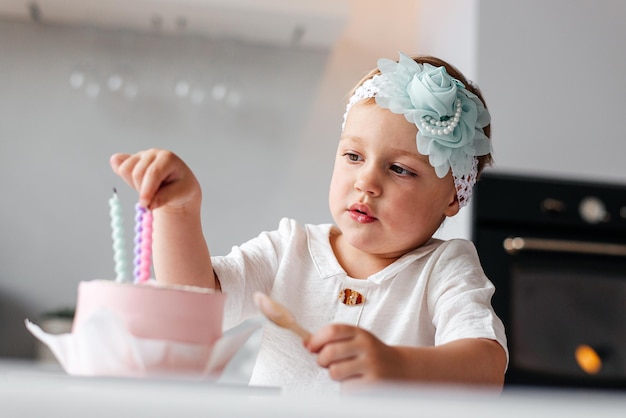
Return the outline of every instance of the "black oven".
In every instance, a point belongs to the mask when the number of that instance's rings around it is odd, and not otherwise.
[[[485,173],[477,183],[473,200],[472,233],[484,270],[497,288],[492,303],[494,308],[505,324],[510,352],[510,362],[504,386],[534,386],[625,389],[626,385],[626,185],[607,184]]]

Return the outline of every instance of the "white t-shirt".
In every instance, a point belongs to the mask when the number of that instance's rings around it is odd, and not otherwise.
[[[213,257],[213,265],[223,291],[227,294],[224,325],[227,329],[250,317],[260,315],[251,297],[255,291],[262,291],[291,310],[301,325],[312,332],[330,323],[346,323],[368,330],[388,345],[435,346],[463,338],[484,338],[496,340],[506,349],[506,339],[503,324],[493,311],[490,301],[495,288],[484,274],[472,242],[458,239],[447,241],[433,239],[366,279],[355,279],[348,276],[338,262],[331,248],[329,236],[332,225],[300,225],[291,219],[282,219],[277,230],[263,233],[239,247],[234,247],[227,256]],[[340,386],[329,378],[328,371],[317,365],[315,356],[304,349],[302,342],[295,334],[269,323],[265,327],[259,352],[249,384],[276,386],[292,391],[335,391]],[[345,306],[339,299],[340,291],[346,287],[364,294],[365,303]]]

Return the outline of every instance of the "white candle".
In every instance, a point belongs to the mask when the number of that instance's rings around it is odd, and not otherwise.
[[[127,261],[126,257],[124,236],[123,219],[121,215],[121,208],[116,189],[114,188],[113,196],[109,201],[111,221],[113,245],[115,272],[116,276],[115,280],[118,282],[124,282],[127,278]]]

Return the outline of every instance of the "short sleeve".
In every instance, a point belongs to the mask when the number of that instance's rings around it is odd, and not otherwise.
[[[295,225],[295,221],[283,218],[280,222],[277,230],[263,232],[258,236],[239,246],[234,246],[228,255],[212,257],[213,268],[219,280],[222,291],[226,296],[226,302],[224,316],[224,329],[231,328],[246,319],[258,313],[253,301],[252,295],[257,291],[270,293],[276,273]]]
[[[506,350],[508,360],[508,351],[504,325],[493,309],[491,299],[495,291],[495,287],[485,275],[473,243],[465,240],[455,239],[447,242],[438,248],[433,256],[433,277],[438,278],[429,282],[428,298],[434,325],[436,329],[435,344],[439,345],[463,338],[483,338],[495,340]]]

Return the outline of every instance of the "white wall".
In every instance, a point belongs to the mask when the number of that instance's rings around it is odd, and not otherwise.
[[[624,116],[626,112],[626,58],[624,43],[626,36],[626,2],[619,0],[590,1],[584,0],[480,0],[477,66],[482,88],[493,116],[492,129],[496,163],[494,170],[602,181],[626,183],[626,136],[624,132]]]

